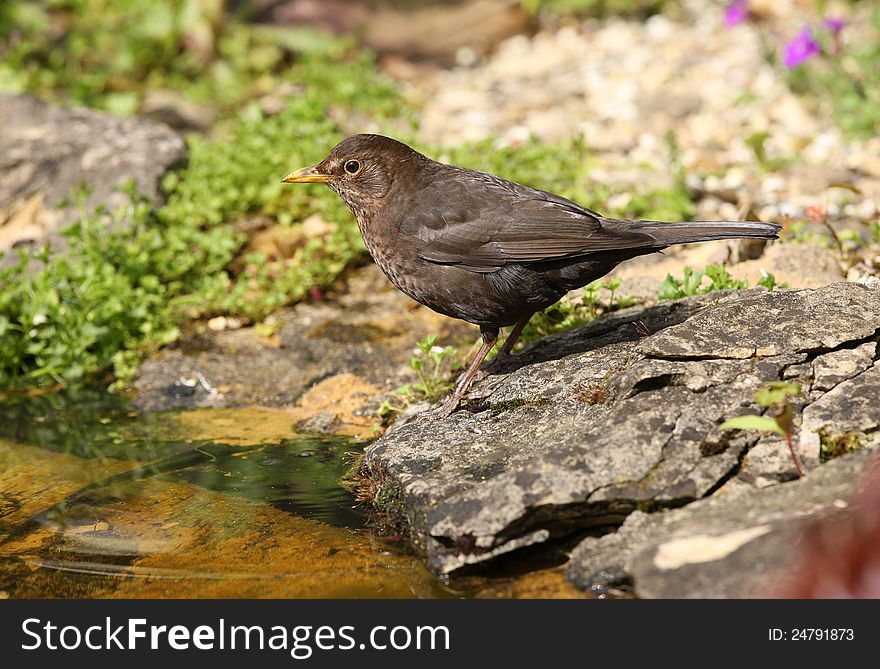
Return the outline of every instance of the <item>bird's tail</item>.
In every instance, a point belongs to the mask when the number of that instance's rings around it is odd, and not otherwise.
[[[622,221],[630,231],[649,234],[657,240],[658,244],[663,246],[686,243],[741,238],[777,239],[781,225],[770,223],[743,221],[702,221],[671,223],[667,222],[644,221]]]

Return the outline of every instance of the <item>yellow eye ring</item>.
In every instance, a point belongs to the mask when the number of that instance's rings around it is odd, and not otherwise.
[[[344,167],[345,172],[351,175],[353,175],[360,171],[361,167],[361,163],[356,160],[349,160],[345,162]]]

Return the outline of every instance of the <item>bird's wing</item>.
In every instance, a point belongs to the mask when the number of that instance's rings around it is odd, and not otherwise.
[[[442,196],[429,198],[436,205],[429,210],[420,207],[402,221],[401,232],[419,241],[420,257],[434,263],[459,265],[476,272],[492,272],[508,264],[531,264],[578,257],[601,251],[650,246],[656,243],[651,236],[603,226],[600,215],[560,196],[526,187],[489,175],[467,171],[472,179],[457,181],[453,192],[449,192],[449,180]]]

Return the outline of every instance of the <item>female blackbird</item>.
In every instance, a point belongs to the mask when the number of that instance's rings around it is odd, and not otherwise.
[[[428,416],[435,418],[448,416],[459,406],[481,365],[498,338],[501,326],[515,326],[498,355],[483,371],[488,372],[495,362],[507,356],[531,316],[559,300],[565,294],[609,273],[620,262],[676,244],[744,237],[775,239],[780,225],[756,222],[693,222],[675,223],[610,219],[560,196],[514,183],[493,175],[436,162],[400,142],[380,135],[360,134],[343,139],[317,166],[305,168],[284,176],[283,183],[323,183],[331,187],[352,210],[368,250],[390,281],[411,298],[443,314],[479,325],[483,344],[449,399]]]

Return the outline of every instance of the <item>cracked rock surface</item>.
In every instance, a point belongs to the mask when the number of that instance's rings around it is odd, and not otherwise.
[[[880,441],[880,363],[876,362],[880,315],[880,290],[847,282],[810,290],[766,292],[762,290],[716,294],[620,312],[573,331],[543,339],[512,362],[503,375],[488,378],[481,387],[496,388],[486,400],[473,401],[447,419],[432,422],[415,420],[395,426],[367,450],[362,473],[374,480],[386,511],[404,522],[413,541],[436,574],[447,574],[516,550],[596,527],[617,536],[613,529],[638,510],[649,515],[719,495],[756,495],[769,486],[787,490],[796,474],[783,440],[752,431],[722,431],[717,426],[732,416],[761,412],[752,397],[763,382],[785,379],[800,383],[804,395],[795,400],[795,438],[810,480],[825,467],[819,449],[830,444],[842,452],[874,448]],[[574,554],[584,561],[591,551],[584,545]]]
[[[567,567],[567,577],[579,587],[599,593],[609,586],[609,580],[625,580],[632,583],[638,596],[644,598],[712,597],[717,598],[768,597],[792,574],[794,550],[807,522],[830,517],[841,524],[850,506],[853,486],[870,460],[871,451],[863,450],[831,462],[799,481],[758,491],[743,489],[734,494],[714,496],[679,509],[655,513],[633,512],[616,532],[601,537],[584,539],[574,550]]]

